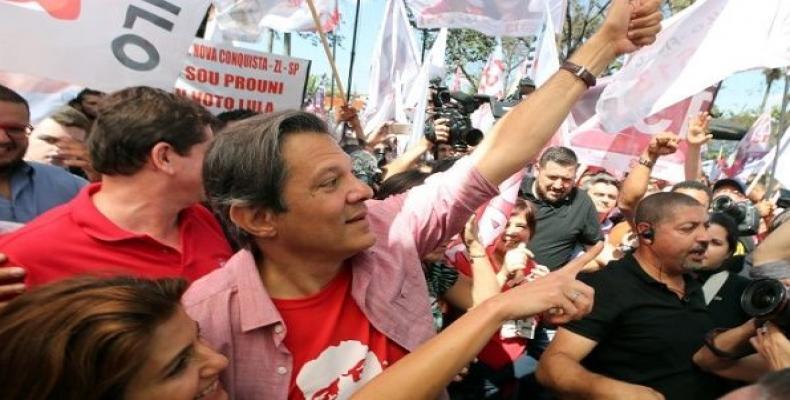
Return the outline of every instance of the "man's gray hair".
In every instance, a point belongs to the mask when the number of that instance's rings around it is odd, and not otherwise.
[[[251,248],[252,238],[230,220],[229,212],[232,205],[241,205],[270,210],[276,213],[287,212],[287,206],[283,199],[284,184],[287,176],[287,170],[281,147],[287,136],[298,133],[329,134],[326,124],[318,117],[309,113],[292,110],[257,116],[242,121],[227,128],[219,133],[205,156],[203,171],[204,185],[208,200],[215,212],[234,240],[243,247]]]

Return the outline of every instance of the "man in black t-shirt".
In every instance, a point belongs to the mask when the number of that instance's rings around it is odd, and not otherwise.
[[[595,206],[587,193],[577,189],[574,185],[578,162],[574,151],[564,147],[550,147],[541,156],[535,168],[536,174],[534,178],[527,178],[521,183],[520,196],[536,205],[536,228],[529,245],[530,250],[534,253],[536,262],[554,270],[566,264],[572,257],[578,245],[587,248],[604,239]]]
[[[635,253],[612,262],[600,271],[578,277],[595,289],[594,309],[587,317],[561,327],[539,363],[538,379],[544,385],[566,397],[595,398],[602,396],[613,399],[712,399],[721,395],[722,388],[717,377],[702,372],[692,362],[692,356],[702,344],[705,335],[714,325],[707,311],[700,284],[688,274],[687,259],[705,254],[709,241],[707,230],[708,216],[705,208],[689,196],[677,193],[657,193],[642,200],[636,211],[635,224],[640,243]]]

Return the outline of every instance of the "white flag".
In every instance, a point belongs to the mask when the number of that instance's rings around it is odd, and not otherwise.
[[[765,156],[769,149],[769,142],[772,129],[772,119],[769,112],[765,112],[757,118],[746,134],[739,142],[735,152],[732,153],[728,168],[724,171],[727,176],[731,177],[759,169],[759,167],[755,167],[754,161],[761,159]]]
[[[430,80],[436,77],[443,78],[445,73],[445,56],[448,30],[444,27],[438,35],[428,56],[422,66],[418,77],[413,84],[407,100],[407,107],[414,105],[414,111],[412,115],[412,128],[409,140],[404,149],[412,147],[420,141],[424,134],[426,114],[427,100]]]
[[[306,0],[213,0],[216,12],[216,19],[218,27],[226,39],[253,42],[257,42],[265,28],[283,32],[291,32],[316,31],[315,25]],[[321,22],[322,31],[326,32],[334,30],[339,22],[340,15],[334,0],[313,0]]]
[[[449,83],[447,88],[451,91],[468,93],[472,88],[472,83],[465,77],[459,65]]]
[[[369,93],[362,119],[367,130],[371,131],[379,127],[386,122],[395,119],[399,122],[407,122],[402,108],[407,94],[420,71],[418,51],[414,41],[412,32],[403,3],[399,0],[387,0],[384,16],[374,49],[368,86]]]
[[[562,28],[567,0],[406,0],[414,15],[419,28],[464,28],[473,29],[490,36],[527,36],[537,34],[543,23],[543,14],[544,2],[548,1],[553,21],[558,34]]]
[[[634,123],[702,90],[736,72],[759,67],[772,68],[790,65],[790,0],[700,0],[666,21],[655,43],[636,52],[623,68],[615,74],[597,105],[597,111],[607,131],[616,132]]]
[[[65,0],[61,1],[16,2],[0,1],[0,71],[23,73],[106,91],[111,91],[134,85],[145,85],[171,90],[184,64],[188,49],[208,7],[208,0],[164,0],[145,2],[129,0]]]
[[[546,14],[544,20],[544,27],[536,48],[535,58],[531,69],[530,74],[537,87],[539,87],[558,71],[560,66],[554,26],[552,19],[548,13],[549,9],[547,3],[546,8]]]
[[[774,178],[780,182],[786,188],[790,188],[790,149],[790,126],[782,136],[778,150],[779,155],[774,173]],[[773,147],[767,152],[763,158],[753,163],[759,170],[757,176],[761,176],[773,168],[773,163],[777,153],[777,148]],[[745,174],[742,174],[740,178],[749,177]]]

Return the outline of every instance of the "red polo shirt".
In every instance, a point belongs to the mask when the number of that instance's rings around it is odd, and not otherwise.
[[[200,205],[194,205],[182,211],[179,216],[181,251],[161,243],[147,235],[125,231],[104,216],[93,203],[90,197],[100,189],[99,183],[84,187],[73,200],[43,214],[24,227],[0,238],[0,251],[8,256],[12,265],[19,265],[27,270],[25,282],[29,287],[80,275],[129,275],[149,278],[172,277],[182,277],[191,282],[221,266],[232,255],[231,250],[216,219],[206,208]]]

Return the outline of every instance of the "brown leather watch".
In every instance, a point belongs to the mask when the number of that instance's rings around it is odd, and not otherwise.
[[[596,78],[586,67],[573,63],[569,61],[564,61],[560,68],[568,71],[575,75],[578,78],[583,81],[588,88],[592,87],[596,85]]]

